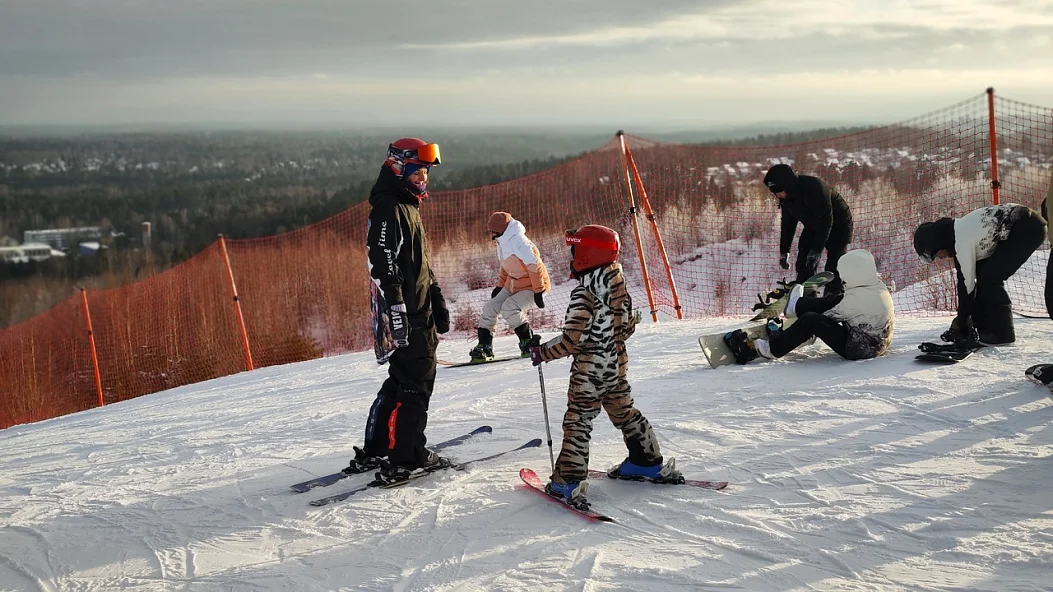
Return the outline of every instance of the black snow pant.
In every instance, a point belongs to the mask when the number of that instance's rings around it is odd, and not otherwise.
[[[1045,281],[1045,290],[1044,290],[1047,313],[1052,321],[1053,319],[1053,256],[1051,256],[1047,263],[1047,273]]]
[[[1004,284],[1030,257],[1046,237],[1046,224],[1038,213],[1032,211],[1030,215],[1019,220],[1014,224],[1007,238],[998,245],[990,256],[976,262],[976,281],[970,314],[980,340],[985,343],[996,344],[1011,343],[1015,341],[1015,331],[1012,314],[1012,304]],[[958,290],[965,291],[963,279],[959,273]]]
[[[411,329],[408,346],[397,349],[389,359],[389,376],[384,382],[369,412],[365,433],[365,453],[377,456],[386,456],[392,465],[413,468],[421,466],[427,458],[425,431],[430,398],[433,391],[436,372],[436,353],[438,338],[434,323],[429,313],[425,322],[414,323],[415,319],[410,320]]]
[[[837,270],[837,263],[847,250],[847,246],[852,242],[854,226],[852,219],[849,219],[842,224],[835,224],[832,228],[825,245],[827,255],[824,270],[833,272],[836,276],[835,280],[824,288],[824,294],[831,295],[840,294],[844,292],[843,284]],[[806,262],[814,237],[814,232],[805,227],[798,240],[798,252],[795,267],[797,271],[797,282],[802,283],[817,273],[816,267],[808,267]]]
[[[838,295],[820,297],[800,297],[795,305],[796,321],[787,328],[771,337],[769,343],[771,354],[777,358],[784,356],[813,337],[819,338],[838,354],[847,359],[848,327],[841,322],[826,316],[823,313],[837,305],[843,299]]]

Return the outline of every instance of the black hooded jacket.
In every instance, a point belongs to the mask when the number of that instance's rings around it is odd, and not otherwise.
[[[432,308],[432,291],[438,292],[438,287],[430,267],[426,235],[419,211],[420,199],[385,165],[370,193],[369,203],[372,207],[368,220],[367,243],[370,275],[378,283],[389,306],[398,303],[405,303],[410,319],[418,324],[425,320]]]
[[[774,192],[780,190],[787,192],[786,198],[779,200],[781,217],[780,253],[788,253],[799,222],[811,233],[811,244],[799,245],[809,251],[822,252],[834,226],[843,226],[852,220],[852,215],[849,207],[838,191],[819,178],[808,175],[797,175],[789,165],[781,164],[771,167],[764,178],[765,184]]]

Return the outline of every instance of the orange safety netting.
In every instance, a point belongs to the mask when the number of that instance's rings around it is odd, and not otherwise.
[[[856,229],[850,248],[866,248],[875,255],[880,273],[894,291],[897,314],[948,314],[955,302],[953,270],[949,265],[924,266],[913,251],[911,234],[919,223],[945,216],[959,216],[997,199],[1038,209],[1049,185],[1053,163],[1053,110],[998,98],[994,125],[998,158],[992,159],[990,93],[902,123],[821,141],[770,147],[722,147],[671,144],[620,134],[604,146],[556,168],[516,180],[475,189],[435,193],[422,205],[433,265],[450,307],[453,331],[443,338],[462,341],[466,359],[481,309],[498,277],[498,263],[484,226],[492,211],[507,211],[523,223],[545,260],[553,282],[544,309],[529,312],[532,327],[551,330],[560,326],[572,286],[563,230],[589,224],[608,225],[622,234],[622,261],[636,307],[664,322],[679,317],[746,316],[757,297],[793,274],[778,267],[779,216],[774,201],[760,180],[772,163],[787,162],[800,172],[819,176],[838,188],[852,209]],[[312,226],[265,238],[218,241],[191,259],[148,280],[114,289],[85,292],[31,320],[0,330],[0,427],[39,420],[154,392],[250,369],[366,349],[372,346],[365,250],[366,202]],[[1046,243],[1008,284],[1016,311],[1045,316],[1043,287],[1050,247]]]

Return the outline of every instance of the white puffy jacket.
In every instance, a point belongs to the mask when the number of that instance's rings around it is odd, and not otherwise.
[[[894,307],[890,292],[878,275],[873,255],[865,249],[855,249],[848,252],[838,260],[838,272],[845,285],[844,297],[838,304],[823,314],[829,317],[844,322],[850,330],[846,350],[848,359],[867,359],[885,354],[891,342],[894,328]]]

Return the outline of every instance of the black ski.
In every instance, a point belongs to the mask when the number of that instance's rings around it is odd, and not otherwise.
[[[294,492],[303,493],[315,488],[324,487],[334,484],[343,479],[355,475],[341,472],[337,472],[332,474],[326,475],[292,485],[291,488]],[[472,431],[467,433],[434,445],[430,449],[438,451],[461,444],[473,437],[480,434],[492,432],[492,427],[487,425],[479,427]]]
[[[515,448],[486,456],[469,460],[431,471],[421,471],[412,473],[408,479],[392,483],[385,483],[374,481],[335,495],[311,501],[310,504],[314,506],[322,506],[345,500],[358,493],[370,489],[389,489],[399,487],[431,474],[447,469],[464,470],[472,464],[492,459],[528,448],[541,447],[542,439],[537,438]]]
[[[523,359],[530,359],[519,355],[515,356],[496,358],[492,360],[484,361],[455,362],[444,360],[438,360],[436,364],[449,368],[455,368],[471,366],[476,366]]]

